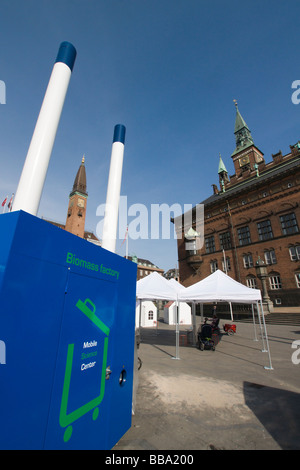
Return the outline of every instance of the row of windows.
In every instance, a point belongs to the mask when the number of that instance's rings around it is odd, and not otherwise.
[[[269,285],[271,290],[277,290],[282,288],[282,284],[280,275],[276,273],[276,275],[271,276],[267,279],[269,279]],[[247,278],[246,280],[247,286],[253,288],[257,288],[257,282],[256,278]],[[295,273],[295,280],[297,288],[300,288],[300,273]]]
[[[275,274],[277,275],[270,276],[269,279],[269,285],[271,290],[275,290],[283,288],[282,287],[280,275]],[[257,279],[255,278],[247,278],[246,281],[247,286],[251,288],[258,288],[257,283]],[[297,287],[300,288],[300,273],[295,275],[296,283]]]
[[[269,276],[269,281],[270,289],[273,290],[281,289],[282,287],[281,279],[279,274]],[[257,279],[254,277],[247,277],[246,282],[247,286],[251,288],[258,288],[257,283]],[[227,256],[226,261],[222,260],[222,271],[227,272],[231,270],[231,265],[229,256],[228,258]],[[211,260],[210,265],[211,273],[215,272],[218,268],[218,261],[216,260]],[[300,273],[296,273],[295,275],[295,279],[297,288],[300,288]]]
[[[222,270],[225,272],[231,271],[231,264],[230,259],[228,256],[225,261],[223,259],[222,262]],[[212,260],[210,263],[211,273],[212,273],[218,270],[219,269],[218,262],[217,260]]]
[[[267,265],[276,264],[277,262],[276,254],[274,249],[269,249],[271,250],[267,250],[264,252],[265,264]],[[299,261],[300,259],[300,245],[297,245],[289,247],[289,254],[291,261]],[[253,267],[253,258],[251,253],[250,253],[243,255],[243,263],[245,268],[248,268]]]
[[[265,250],[264,254],[265,264],[268,265],[276,264],[277,262],[276,254],[274,249]],[[300,245],[290,246],[289,251],[290,259],[293,261],[300,261]],[[243,264],[245,268],[250,268],[254,267],[254,265],[252,253],[247,253],[243,255]],[[218,262],[215,260],[211,260],[211,273],[218,269]],[[230,258],[227,256],[226,261],[227,269],[230,270],[231,268],[230,262]],[[225,272],[225,269],[224,259],[222,262],[222,268]]]
[[[276,254],[274,249],[265,250],[264,254],[265,264],[268,265],[276,264],[277,262]],[[289,254],[291,261],[300,261],[300,245],[296,245],[289,248]],[[253,268],[254,264],[252,253],[247,253],[243,255],[243,264],[245,268]],[[230,267],[230,259],[226,257],[226,262]],[[211,272],[214,272],[218,267],[214,268],[216,269],[211,268]],[[225,272],[224,261],[222,261],[223,269]],[[217,261],[213,260],[210,264],[215,263],[217,264]],[[232,268],[228,267],[227,269],[229,270]]]
[[[275,251],[275,250],[272,249],[264,252],[265,264],[267,265],[276,264],[277,262]],[[251,253],[249,253],[244,255],[243,256],[243,264],[245,268],[250,268],[254,266],[253,259],[253,257]]]
[[[281,227],[283,235],[295,234],[299,232],[299,230],[295,214],[294,213],[290,213],[280,216]],[[267,219],[258,223],[257,224],[258,235],[260,241],[271,240],[273,237],[273,233],[271,223],[269,219]],[[249,226],[245,226],[237,229],[238,243],[241,246],[251,244],[251,238],[250,233]],[[225,249],[224,250],[232,248],[231,236],[229,230],[228,232],[224,232],[219,235],[221,249]],[[205,238],[205,249],[207,254],[212,253],[216,251],[214,235]]]
[[[280,222],[283,235],[288,235],[298,233],[299,229],[296,217],[294,213],[291,213],[280,216]],[[269,240],[273,238],[273,232],[270,220],[267,219],[257,223],[257,227],[259,239],[261,241]],[[242,245],[250,244],[251,242],[250,231],[248,225],[237,230],[238,234],[239,244]]]
[[[149,274],[151,273],[149,272],[148,274],[148,271],[146,270],[139,270],[140,277],[147,276]]]

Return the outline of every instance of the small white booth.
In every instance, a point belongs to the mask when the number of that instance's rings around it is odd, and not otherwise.
[[[148,300],[144,300],[140,306],[140,301],[136,301],[136,327],[153,327],[157,325],[157,308],[153,301]]]
[[[164,322],[170,325],[175,325],[176,323],[176,315],[177,307],[176,302],[172,301],[169,301],[164,307]],[[187,303],[183,302],[180,303],[179,320],[179,324],[184,325],[191,325],[192,323],[191,308]]]
[[[192,316],[191,307],[185,302],[180,302],[178,313],[178,323],[182,325],[192,325]],[[164,306],[164,322],[171,325],[176,325],[176,310],[178,303],[170,301]],[[186,289],[186,288],[174,279],[168,281],[171,286],[176,290],[178,294]]]

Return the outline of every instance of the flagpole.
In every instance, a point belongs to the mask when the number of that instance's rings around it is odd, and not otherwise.
[[[3,208],[3,212],[2,213],[6,212],[5,211],[5,208],[8,196],[9,195],[7,195],[2,204]]]
[[[223,248],[223,257],[224,267],[226,275],[228,275],[227,263],[226,258],[225,251]],[[230,309],[231,321],[233,321],[233,317],[232,304],[233,303],[229,302]]]
[[[223,248],[223,260],[225,273],[227,276],[227,265],[226,260],[225,251]]]
[[[12,203],[14,198],[14,194],[13,192],[10,200],[8,204],[8,207],[10,213],[12,209]]]
[[[125,236],[121,245],[122,247],[125,241],[126,242],[125,249],[126,250],[125,253],[125,258],[128,259],[128,226],[127,226],[125,234]]]

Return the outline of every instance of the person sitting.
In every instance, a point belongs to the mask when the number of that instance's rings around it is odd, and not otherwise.
[[[207,324],[208,320],[207,316],[206,318],[205,316],[204,323],[199,325],[199,327],[197,331],[197,336],[199,342],[201,334],[202,330],[202,327]]]
[[[215,331],[219,333],[219,327],[218,327],[220,319],[218,318],[216,314],[214,314],[213,317],[211,324],[213,331]]]

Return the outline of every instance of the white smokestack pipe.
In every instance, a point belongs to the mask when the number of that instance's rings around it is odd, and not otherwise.
[[[118,217],[120,195],[121,185],[122,171],[124,150],[125,136],[126,129],[124,125],[119,124],[115,126],[113,140],[108,184],[105,211],[103,226],[102,247],[114,253],[115,252],[116,244]]]
[[[67,42],[63,42],[60,46],[40,111],[24,165],[15,197],[12,211],[23,210],[33,215],[37,215],[38,209],[54,142],[63,106],[75,60],[76,56],[76,50],[73,45]]]

